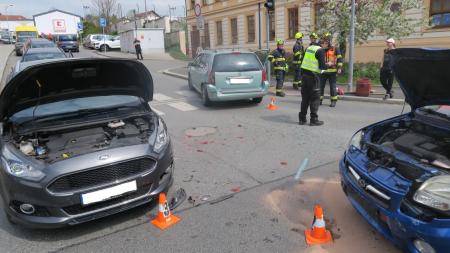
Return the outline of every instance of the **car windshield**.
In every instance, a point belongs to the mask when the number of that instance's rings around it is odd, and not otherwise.
[[[61,101],[40,105],[36,109],[34,113],[34,118],[41,118],[49,116],[70,113],[85,110],[108,108],[115,108],[135,106],[141,105],[140,98],[134,96],[120,95],[113,95],[111,96],[102,96],[88,97],[72,99]],[[13,123],[19,124],[26,122],[33,119],[33,112],[36,107],[30,107],[30,108],[20,111],[14,114],[10,119]]]
[[[58,40],[61,41],[77,41],[77,36],[73,34],[70,34],[66,35],[59,35],[59,36]]]
[[[214,72],[232,72],[253,71],[257,71],[262,69],[262,66],[256,55],[252,53],[241,53],[235,52],[237,53],[222,54],[216,55],[214,59],[213,68]]]
[[[67,56],[61,52],[43,52],[39,53],[25,54],[22,61],[25,62],[40,60],[51,59],[65,58]]]
[[[448,105],[432,105],[430,106],[426,106],[418,109],[418,110],[426,112],[446,118],[450,119],[450,106]]]
[[[55,44],[54,44],[50,42],[34,42],[31,44],[31,48],[50,48],[55,47]]]

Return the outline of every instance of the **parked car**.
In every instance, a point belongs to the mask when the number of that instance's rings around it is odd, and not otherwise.
[[[110,37],[107,39],[95,42],[94,44],[94,48],[101,51],[108,51],[112,49],[120,49],[120,36],[116,36],[114,37]]]
[[[54,40],[58,47],[59,47],[66,52],[70,51],[73,52],[79,52],[79,45],[78,41],[77,36],[76,34],[58,34],[53,36]]]
[[[203,104],[208,107],[212,102],[250,99],[256,103],[260,103],[265,95],[268,93],[269,84],[264,68],[256,54],[252,52],[228,50],[206,50],[199,54],[188,66],[188,84],[190,89],[194,89],[201,93]]]
[[[23,51],[26,53],[27,50],[31,48],[56,48],[56,44],[46,39],[38,38],[31,38],[24,42]]]
[[[1,139],[0,144],[0,192],[3,201],[4,211],[9,221],[31,227],[48,228],[79,224],[127,210],[134,207],[148,203],[170,187],[173,181],[174,161],[172,147],[165,123],[148,105],[153,96],[153,83],[151,74],[141,62],[125,59],[70,59],[33,65],[21,71],[7,83],[0,96]]]
[[[386,238],[404,250],[410,252],[449,252],[450,246],[450,76],[448,69],[450,62],[450,49],[442,50],[405,48],[390,51],[394,59],[394,73],[406,97],[406,101],[411,107],[411,112],[364,127],[353,136],[339,166],[343,189],[354,208],[361,214],[364,219]]]
[[[95,34],[90,36],[89,37],[89,45],[88,47],[92,49],[95,49],[95,43],[100,42],[102,42],[104,40],[108,40],[112,38],[112,36],[111,35]]]
[[[6,34],[7,35],[1,35],[1,38],[0,39],[3,44],[15,44],[16,42],[15,36],[11,36]]]
[[[55,47],[51,48],[47,48],[31,48],[26,51],[23,55],[20,61],[21,62],[26,62],[38,60],[51,59],[63,58],[67,58],[67,57],[63,51],[59,48]]]

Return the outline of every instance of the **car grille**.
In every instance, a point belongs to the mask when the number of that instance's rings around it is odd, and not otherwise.
[[[123,180],[134,175],[140,174],[153,168],[156,162],[152,159],[148,158],[139,159],[110,165],[64,176],[59,178],[48,186],[48,190],[53,193],[59,193],[77,191],[96,186]]]
[[[151,183],[147,183],[138,187],[137,191],[124,195],[120,197],[116,198],[110,200],[97,203],[86,206],[79,204],[66,207],[62,208],[67,214],[71,215],[75,215],[89,212],[104,208],[110,206],[114,205],[130,200],[137,198],[146,194],[150,191],[152,185]]]

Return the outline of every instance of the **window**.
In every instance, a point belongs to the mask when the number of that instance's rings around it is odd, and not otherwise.
[[[255,19],[254,15],[250,16],[247,16],[247,30],[248,42],[255,42]]]
[[[195,5],[195,0],[191,0],[190,3],[190,8],[193,9],[194,9]]]
[[[222,21],[217,21],[216,23],[217,39],[217,45],[222,45],[223,43],[223,38],[222,25]]]
[[[273,11],[269,13],[270,20],[269,33],[269,40],[272,41],[275,39],[275,15]]]
[[[231,24],[231,34],[232,44],[237,44],[238,40],[238,33],[237,18],[233,18],[230,20]]]
[[[431,25],[434,27],[449,27],[450,25],[450,1],[448,0],[431,0],[430,5],[430,9]]]
[[[208,1],[207,0],[203,0],[202,3],[203,6],[208,5]]]
[[[288,9],[288,20],[289,24],[288,29],[288,37],[289,39],[293,39],[298,31],[298,8],[292,8]]]

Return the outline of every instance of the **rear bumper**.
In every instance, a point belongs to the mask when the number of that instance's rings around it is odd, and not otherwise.
[[[431,245],[437,253],[442,252],[447,252],[450,247],[450,220],[446,219],[435,219],[429,222],[418,220],[403,213],[400,208],[396,208],[397,203],[391,203],[391,207],[386,208],[379,205],[363,190],[358,185],[348,171],[346,163],[342,159],[339,165],[340,169],[341,181],[342,187],[352,205],[368,223],[387,239],[408,252],[419,253],[413,244],[414,240],[419,239],[424,241]],[[360,172],[360,164],[351,163],[352,168]],[[381,216],[386,217],[386,221],[382,221]]]
[[[211,101],[227,101],[240,100],[263,97],[268,94],[269,84],[266,80],[263,85],[259,87],[255,87],[255,89],[234,89],[231,91],[227,90],[227,91],[222,90],[213,85],[209,84],[207,86],[208,96]]]

